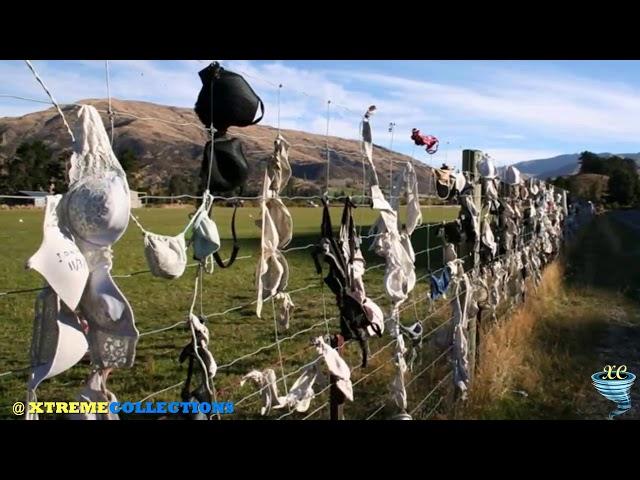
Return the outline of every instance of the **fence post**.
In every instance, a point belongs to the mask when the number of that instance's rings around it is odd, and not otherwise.
[[[330,374],[330,420],[344,420],[344,414],[343,409],[345,400],[345,396],[337,386],[338,377]],[[344,339],[341,334],[332,335],[330,344],[332,348],[337,348],[339,353],[343,351]]]
[[[482,220],[482,187],[477,166],[482,157],[482,152],[478,150],[471,150],[465,149],[463,153],[462,163],[463,171],[474,187],[473,197],[475,206],[480,213],[480,223]],[[468,354],[469,362],[469,384],[473,382],[475,371],[477,344],[477,318],[475,316],[468,319],[468,340],[469,350]],[[480,259],[479,250],[481,238],[477,237],[473,249],[473,263],[474,269],[479,267]]]

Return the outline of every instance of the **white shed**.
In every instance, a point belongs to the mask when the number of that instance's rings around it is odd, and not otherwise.
[[[131,208],[140,208],[144,207],[144,205],[141,201],[140,196],[146,195],[146,192],[142,192],[130,190],[130,198]]]
[[[49,195],[47,192],[37,191],[19,191],[18,194],[20,196],[24,196],[26,201],[32,204],[37,208],[44,208],[46,201],[46,196]]]

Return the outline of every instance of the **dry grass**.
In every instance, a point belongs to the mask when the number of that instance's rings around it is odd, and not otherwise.
[[[637,247],[637,233],[616,222],[610,215],[604,215],[594,220],[564,252],[564,258],[545,268],[542,282],[537,291],[529,288],[527,301],[511,314],[501,315],[495,324],[486,319],[481,328],[478,363],[468,402],[456,406],[454,416],[458,418],[480,419],[605,419],[611,407],[608,401],[599,396],[591,385],[590,376],[608,364],[626,364],[630,371],[640,371],[638,348],[640,344],[640,266],[640,251]],[[632,393],[633,403],[639,405],[624,415],[624,419],[640,418],[640,395]]]
[[[542,281],[535,293],[530,284],[527,291],[533,292],[513,314],[500,318],[493,324],[487,320],[481,327],[479,359],[474,382],[466,407],[462,416],[466,418],[477,418],[486,407],[507,396],[512,397],[514,392],[526,392],[534,390],[540,383],[542,373],[545,369],[542,364],[549,362],[549,357],[540,353],[535,347],[536,336],[534,332],[543,313],[548,311],[556,301],[564,295],[563,284],[563,268],[557,260],[545,269]]]

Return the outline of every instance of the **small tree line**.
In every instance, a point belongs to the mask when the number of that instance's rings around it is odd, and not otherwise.
[[[548,181],[571,192],[574,196],[600,203],[605,203],[612,207],[625,206],[634,206],[640,204],[640,180],[638,164],[635,159],[616,156],[604,157],[588,151],[583,151],[579,158],[580,168],[579,175],[559,177]],[[588,177],[584,174],[594,174],[602,177]]]

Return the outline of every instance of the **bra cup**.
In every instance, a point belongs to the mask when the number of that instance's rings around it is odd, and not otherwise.
[[[439,182],[437,182],[436,187],[438,197],[443,198],[448,198],[452,193],[452,188]]]
[[[285,257],[280,251],[276,252],[276,256],[279,262],[283,269],[283,272],[277,291],[280,292],[284,291],[288,285],[289,273],[289,269],[288,262]]]
[[[381,308],[377,304],[367,297],[363,303],[364,310],[369,320],[373,325],[377,325],[379,329],[381,335],[384,331],[384,314]],[[369,336],[378,336],[377,334],[371,326],[367,326],[366,330]]]
[[[406,299],[406,296],[403,291],[402,285],[404,278],[403,272],[400,268],[396,267],[387,271],[384,278],[386,292],[393,302],[397,302]]]
[[[125,179],[114,171],[103,176],[92,176],[78,181],[65,196],[65,211],[66,219],[72,233],[89,243],[100,246],[112,245],[120,239],[125,232],[129,223],[130,203],[129,190]]]
[[[409,273],[409,274],[405,276],[405,282],[406,294],[408,295],[415,288],[416,282],[416,276],[415,271],[413,268]]]
[[[42,275],[50,286],[60,297],[63,302],[71,309],[75,309],[80,300],[89,275],[89,270],[86,258],[63,226],[59,221],[60,204],[62,196],[47,196],[43,234],[43,241],[37,252],[27,261],[27,267],[33,269]]]
[[[200,175],[203,188],[208,189],[213,192],[223,192],[230,191],[242,185],[246,182],[250,171],[249,164],[244,153],[241,141],[237,138],[228,138],[224,136],[215,139],[214,146],[214,161],[211,163],[211,143],[210,141],[205,145]],[[211,175],[209,179],[209,171],[211,171]]]
[[[55,376],[69,369],[79,362],[87,351],[88,345],[86,338],[80,327],[78,317],[62,303],[54,291],[48,288],[40,293],[36,300],[36,311],[31,348],[31,355],[32,372],[28,382],[28,388],[35,390],[42,381]]]
[[[185,239],[183,234],[171,237],[147,233],[144,238],[144,249],[147,262],[153,275],[161,278],[174,279],[180,277],[184,272],[186,268],[187,259]]]
[[[285,289],[288,283],[289,270],[287,261],[281,253],[275,250],[266,260],[266,270],[261,273],[263,296],[265,298],[272,296]]]
[[[80,310],[89,323],[89,340],[92,362],[100,368],[129,367],[133,365],[135,354],[135,350],[139,334],[135,326],[133,312],[130,305],[113,280],[107,268],[99,268],[91,272],[88,284],[80,304]]]
[[[284,204],[280,199],[274,198],[267,200],[266,204],[269,214],[278,233],[279,242],[277,247],[280,249],[285,248],[290,242],[292,238],[293,226],[292,216]]]
[[[219,250],[221,243],[219,234],[216,223],[209,217],[207,212],[205,211],[201,213],[199,218],[193,223],[193,239],[194,257],[198,260],[202,260]]]

